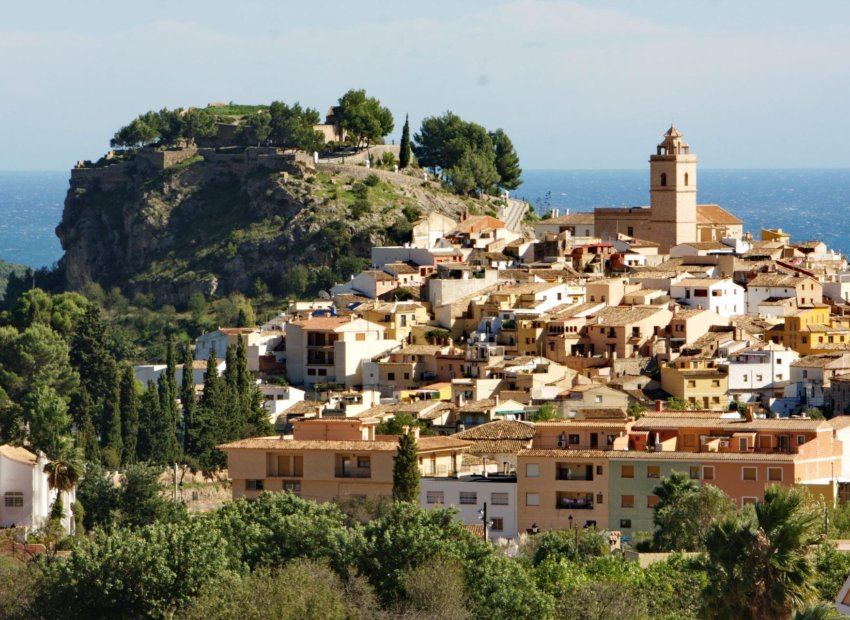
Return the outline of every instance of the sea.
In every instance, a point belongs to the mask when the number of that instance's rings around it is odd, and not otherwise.
[[[744,221],[744,230],[752,232],[757,238],[762,227],[781,228],[792,235],[792,241],[822,239],[831,248],[850,256],[850,169],[700,169],[698,179],[698,203],[703,204],[718,204]],[[36,267],[51,266],[61,258],[62,250],[54,231],[60,220],[69,177],[68,171],[0,172],[0,260]],[[590,211],[596,207],[640,206],[649,203],[648,170],[528,170],[523,173],[523,183],[511,196],[528,200],[541,214],[557,207],[561,212]]]

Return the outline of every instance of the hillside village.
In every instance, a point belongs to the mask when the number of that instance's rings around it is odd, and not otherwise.
[[[741,506],[763,499],[765,487],[774,483],[803,485],[832,502],[850,497],[850,340],[850,279],[845,258],[818,241],[793,240],[779,228],[745,234],[742,222],[720,206],[697,204],[697,157],[672,125],[650,159],[650,206],[562,214],[555,210],[530,228],[507,214],[510,202],[496,215],[451,216],[434,212],[414,224],[409,244],[372,249],[370,267],[313,301],[291,301],[285,313],[257,328],[223,328],[199,337],[195,350],[194,384],[201,385],[209,354],[223,360],[228,347],[243,337],[277,434],[225,443],[234,499],[282,489],[314,501],[391,495],[397,438],[377,431],[397,416],[418,439],[422,507],[455,506],[465,524],[480,527],[482,507],[488,511],[487,532],[493,541],[551,529],[592,527],[619,532],[624,541],[653,528],[654,487],[674,470],[719,487]],[[165,365],[136,367],[139,381],[155,380]]]

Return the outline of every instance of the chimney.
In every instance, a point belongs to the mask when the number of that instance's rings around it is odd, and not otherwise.
[[[660,400],[655,400],[655,411],[658,412],[664,411],[664,401]]]
[[[494,401],[495,399],[495,404],[497,407],[500,403],[500,398],[499,394],[495,394]]]
[[[420,433],[420,430],[418,426],[414,426],[413,429],[413,436],[416,441],[418,441]]]
[[[410,431],[410,427],[406,425],[402,426],[402,434],[404,435],[408,435]]]

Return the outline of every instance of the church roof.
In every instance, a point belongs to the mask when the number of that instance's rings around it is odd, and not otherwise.
[[[711,205],[697,205],[697,224],[711,224],[740,225],[744,223],[739,219],[718,205]]]
[[[675,125],[671,124],[670,128],[668,130],[664,135],[666,137],[670,137],[681,138],[681,134],[675,126]]]

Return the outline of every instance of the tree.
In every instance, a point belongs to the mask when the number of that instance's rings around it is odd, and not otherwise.
[[[665,405],[665,410],[675,411],[679,411],[692,410],[697,408],[696,404],[692,402],[674,397],[671,397],[666,400]]]
[[[121,416],[121,426],[124,462],[129,463],[134,462],[137,457],[137,445],[139,429],[139,397],[133,367],[128,364],[122,365],[119,387],[119,404]]]
[[[698,485],[685,474],[674,471],[669,477],[663,479],[652,492],[660,499],[654,508],[653,522],[656,528],[653,537],[653,543],[656,549],[664,551],[698,551],[704,549],[704,542],[706,535],[714,520],[732,514],[735,510],[735,503],[721,490],[710,484]]]
[[[142,464],[135,464],[128,467],[121,478],[121,490],[119,507],[120,511],[120,520],[122,524],[134,527],[153,524],[159,522],[181,520],[185,510],[182,505],[171,501],[163,497],[163,488],[159,481],[161,471],[159,467]]]
[[[200,108],[193,108],[188,111],[185,116],[186,134],[189,139],[195,141],[199,138],[209,138],[214,136],[217,131],[214,115],[209,110]]]
[[[62,445],[59,451],[44,467],[44,472],[47,476],[49,487],[60,492],[67,492],[73,489],[77,484],[84,471],[83,458],[81,451],[72,444],[70,440],[66,440]]]
[[[93,410],[103,412],[105,400],[114,398],[115,373],[115,361],[109,350],[106,334],[106,327],[99,307],[92,302],[81,318],[72,337],[70,359],[71,364],[79,373],[80,383],[88,392],[93,404]],[[96,423],[97,431],[102,431],[99,418]]]
[[[495,164],[496,170],[499,176],[499,186],[506,189],[516,189],[521,183],[520,177],[522,172],[519,163],[519,158],[511,141],[501,128],[489,134],[494,146],[495,156]]]
[[[26,398],[23,405],[24,421],[29,430],[29,442],[32,449],[37,452],[43,452],[49,459],[58,458],[63,452],[64,447],[70,437],[71,420],[66,403],[52,387],[42,385],[35,388]]]
[[[121,498],[119,488],[115,485],[111,476],[105,472],[98,462],[94,461],[88,464],[77,491],[77,498],[85,507],[85,512],[82,523],[87,531],[97,527],[108,528],[115,522]]]
[[[102,455],[106,466],[112,469],[117,469],[124,459],[123,433],[122,431],[120,401],[121,397],[120,382],[116,369],[116,375],[114,379],[113,395],[103,400],[103,414],[101,423],[102,435]]]
[[[311,108],[304,108],[297,102],[291,107],[283,102],[275,101],[269,106],[270,124],[269,138],[272,143],[278,146],[298,149],[310,152],[320,150],[324,145],[324,139],[321,133],[315,130],[314,126],[320,122],[320,117],[317,111]]]
[[[218,375],[217,364],[217,358],[213,349],[208,359],[203,391],[201,399],[197,406],[192,425],[189,429],[191,444],[193,448],[193,455],[204,469],[210,471],[223,467],[226,463],[225,455],[216,447],[230,438],[229,431],[231,424],[228,418],[228,406],[229,402],[227,382]]]
[[[193,427],[193,422],[196,405],[196,401],[194,385],[194,362],[190,346],[184,347],[182,364],[183,370],[181,385],[180,396],[182,412],[182,443],[183,451],[187,453],[193,453],[190,436],[189,429]]]
[[[777,619],[790,618],[793,611],[805,608],[814,598],[814,567],[808,548],[819,540],[820,518],[816,507],[804,490],[796,487],[768,486],[763,499],[753,507],[747,507],[738,515],[725,517],[712,525],[706,538],[707,557],[706,566],[709,582],[704,594],[706,616],[714,618]]]
[[[367,97],[365,90],[359,90],[351,89],[339,99],[340,127],[355,138],[354,143],[357,147],[365,145],[367,149],[370,144],[378,142],[385,136],[391,132],[394,126],[393,116],[388,108],[382,107],[379,100],[373,97]]]
[[[545,403],[540,406],[536,412],[532,413],[529,417],[529,421],[534,422],[558,419],[561,417],[557,409],[550,403]]]
[[[155,381],[149,380],[145,390],[141,398],[141,404],[139,414],[139,429],[137,439],[137,460],[142,461],[146,461],[152,459],[155,441],[156,425],[155,421],[161,418],[160,403],[157,387]]]
[[[410,165],[411,155],[410,130],[409,129],[409,120],[406,114],[400,143],[399,162],[399,169],[405,169]]]
[[[420,476],[418,462],[418,449],[416,440],[412,432],[408,432],[399,436],[399,442],[393,466],[393,484],[392,495],[394,500],[404,502],[411,502],[415,503],[419,501],[419,482]]]

